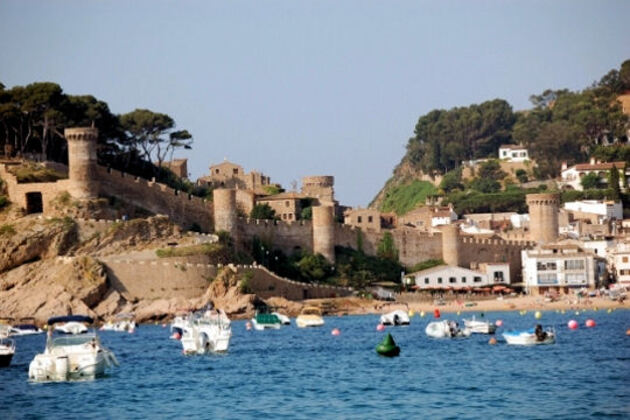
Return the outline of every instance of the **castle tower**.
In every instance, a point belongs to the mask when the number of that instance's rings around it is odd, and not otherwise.
[[[313,250],[315,254],[320,253],[331,263],[335,263],[335,230],[334,207],[331,205],[321,205],[312,207]]]
[[[65,128],[64,135],[68,144],[69,184],[68,192],[74,197],[80,199],[88,199],[98,197],[97,164],[97,147],[98,129],[93,127],[76,127],[74,128]]]
[[[306,176],[302,178],[302,194],[309,197],[317,198],[321,204],[329,204],[334,202],[334,176]]]
[[[236,244],[237,213],[236,198],[236,191],[232,189],[213,189],[214,224],[215,232],[222,231],[228,232]]]
[[[557,241],[559,233],[559,225],[558,218],[559,214],[560,196],[558,193],[546,193],[542,194],[529,194],[525,197],[529,208],[529,214],[530,218],[529,225],[531,239],[541,244]]]
[[[447,265],[454,266],[459,266],[460,259],[459,256],[459,227],[455,223],[441,226],[442,236],[442,258]]]

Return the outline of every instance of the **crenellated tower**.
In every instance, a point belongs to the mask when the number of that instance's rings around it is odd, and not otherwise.
[[[541,194],[529,194],[525,197],[529,208],[529,214],[530,218],[529,225],[530,235],[532,240],[542,244],[557,241],[559,234],[559,224],[558,220],[560,201],[560,195],[557,193],[545,193]]]
[[[76,127],[74,128],[65,128],[64,135],[68,144],[69,186],[69,193],[74,197],[80,199],[86,199],[97,198],[99,191],[97,175],[97,149],[98,129],[93,127]]]

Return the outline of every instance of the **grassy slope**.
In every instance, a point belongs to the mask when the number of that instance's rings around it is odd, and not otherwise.
[[[381,207],[381,211],[388,212],[393,211],[400,215],[405,213],[413,209],[420,203],[424,203],[428,195],[434,194],[438,191],[430,182],[417,180],[412,181],[390,187],[385,193]]]

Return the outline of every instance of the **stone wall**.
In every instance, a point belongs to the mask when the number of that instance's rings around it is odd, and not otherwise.
[[[312,222],[302,220],[290,223],[279,221],[250,219],[241,217],[238,221],[238,235],[241,246],[245,249],[249,249],[252,243],[252,239],[256,236],[265,242],[273,246],[274,249],[279,249],[288,256],[298,249],[312,252],[313,248],[312,226]]]
[[[508,241],[500,239],[479,239],[465,236],[459,237],[459,265],[463,267],[470,267],[471,263],[504,262],[510,264],[510,276],[512,283],[518,282],[522,281],[522,273],[521,250],[535,247],[535,242],[531,241]]]
[[[190,228],[195,223],[200,226],[202,230],[208,232],[212,230],[213,222],[213,214],[212,203],[187,193],[175,190],[165,185],[134,176],[112,169],[99,166],[97,172],[99,179],[101,195],[108,195],[117,197],[129,203],[147,210],[153,213],[166,215],[175,223],[179,224],[186,228]]]
[[[0,163],[0,177],[6,184],[7,191],[10,199],[14,204],[25,211],[27,208],[27,201],[26,194],[31,193],[41,193],[42,197],[43,211],[44,215],[49,209],[49,203],[60,193],[66,191],[70,188],[70,180],[65,179],[54,182],[32,183],[18,183],[17,178],[8,171],[6,165]]]

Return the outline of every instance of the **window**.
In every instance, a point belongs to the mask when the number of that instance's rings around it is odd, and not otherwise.
[[[219,169],[215,169],[215,174],[219,174],[220,170],[219,172]]]
[[[555,261],[550,261],[546,262],[542,261],[538,261],[540,262],[537,262],[537,270],[540,271],[553,271],[557,270],[557,265]]]
[[[363,217],[359,216],[357,218],[357,223],[362,223],[362,218]]]
[[[567,283],[572,284],[582,284],[586,283],[586,277],[584,273],[570,273],[565,275],[565,279]]]
[[[493,275],[494,279],[495,282],[500,283],[504,281],[504,273],[501,271],[495,271]]]
[[[565,270],[583,270],[584,268],[584,260],[565,260]]]
[[[466,277],[465,276],[461,278],[461,281],[462,283],[466,283]]]
[[[372,223],[373,219],[373,218],[372,216],[368,216],[368,223]]]
[[[429,284],[429,278],[425,278],[424,281],[425,284]]]
[[[538,284],[541,285],[548,285],[557,284],[558,282],[556,273],[540,273],[542,274],[538,274]]]
[[[438,284],[442,284],[442,278],[440,277],[439,276],[437,280]]]
[[[289,207],[290,206],[290,202],[289,201],[285,201],[285,207]]]
[[[476,283],[482,282],[480,281],[482,280],[480,276],[475,276],[473,281]]]
[[[456,277],[449,277],[449,283],[456,283]]]
[[[627,263],[628,261],[628,257],[626,256],[624,257],[622,257],[622,261],[623,263]]]

